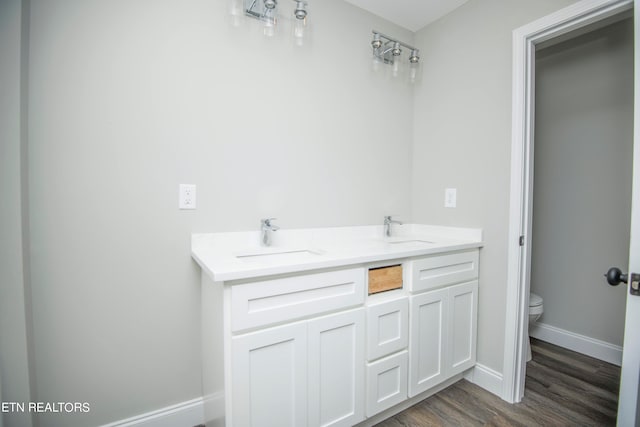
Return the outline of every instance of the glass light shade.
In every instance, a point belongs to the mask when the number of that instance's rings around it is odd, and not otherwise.
[[[273,37],[275,34],[275,25],[272,24],[274,23],[266,22],[263,28],[263,32],[264,36],[269,37]]]
[[[372,57],[372,70],[375,72],[379,72],[381,68],[384,64],[384,60],[377,55],[375,51]]]
[[[243,0],[230,0],[229,3],[229,12],[230,14],[235,16],[244,14],[244,5]]]
[[[263,32],[264,36],[269,37],[273,37],[276,31],[277,21],[276,11],[273,9],[265,9],[264,15],[262,21],[263,19]]]
[[[235,27],[239,27],[244,19],[244,4],[243,0],[229,0],[229,15],[231,19],[231,24]]]
[[[396,79],[399,75],[401,71],[401,61],[399,57],[395,57],[393,61],[392,68],[392,76]]]
[[[409,83],[414,83],[419,79],[420,73],[420,63],[418,62],[413,62],[415,63],[410,63],[408,69],[408,79]]]
[[[293,25],[293,29],[292,34],[293,32],[294,43],[298,46],[302,46],[304,43],[305,35],[307,32],[307,22],[306,18],[304,19],[295,19]]]

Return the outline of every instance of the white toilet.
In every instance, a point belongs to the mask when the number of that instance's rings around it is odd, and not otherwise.
[[[543,299],[538,295],[530,292],[529,305],[529,329],[538,320],[543,313]],[[530,339],[527,342],[527,362],[532,359]]]

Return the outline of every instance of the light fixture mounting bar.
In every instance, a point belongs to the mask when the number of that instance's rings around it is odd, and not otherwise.
[[[275,10],[277,4],[277,0],[271,0],[270,2],[263,0],[243,0],[245,14],[253,18],[274,24],[276,23]],[[270,6],[266,6],[268,2]]]
[[[418,49],[405,43],[401,41],[388,36],[383,33],[380,32],[375,30],[371,30],[374,35],[378,34],[381,38],[386,39],[386,43],[390,42],[394,43],[398,43],[402,46],[410,50],[412,50],[417,51]]]

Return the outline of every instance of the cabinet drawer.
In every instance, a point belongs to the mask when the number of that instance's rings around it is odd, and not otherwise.
[[[479,254],[477,250],[469,251],[437,255],[411,261],[410,262],[411,275],[409,287],[412,292],[422,291],[463,282],[472,280],[478,277],[478,266]]]
[[[403,298],[372,305],[367,307],[367,360],[374,360],[388,355],[406,348],[408,344],[408,297]]]
[[[400,353],[367,365],[366,416],[370,417],[391,407],[407,399],[408,381],[407,369],[408,365],[408,353],[404,351]]]
[[[365,278],[364,268],[351,269],[311,274],[231,285],[231,328],[233,332],[308,316],[324,312],[363,304],[365,292],[364,288]]]
[[[371,294],[382,292],[395,289],[402,288],[403,280],[402,269],[402,265],[396,265],[387,267],[373,268],[369,269],[368,276],[368,293]]]

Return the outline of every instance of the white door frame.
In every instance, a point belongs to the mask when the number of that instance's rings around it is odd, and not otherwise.
[[[502,398],[510,403],[519,402],[524,394],[526,359],[526,341],[528,337],[528,306],[530,278],[533,181],[533,151],[535,98],[535,45],[627,11],[633,8],[633,0],[582,0],[559,11],[514,30],[513,35],[511,180],[509,226],[506,314]],[[524,236],[524,246],[520,245],[520,236]]]

